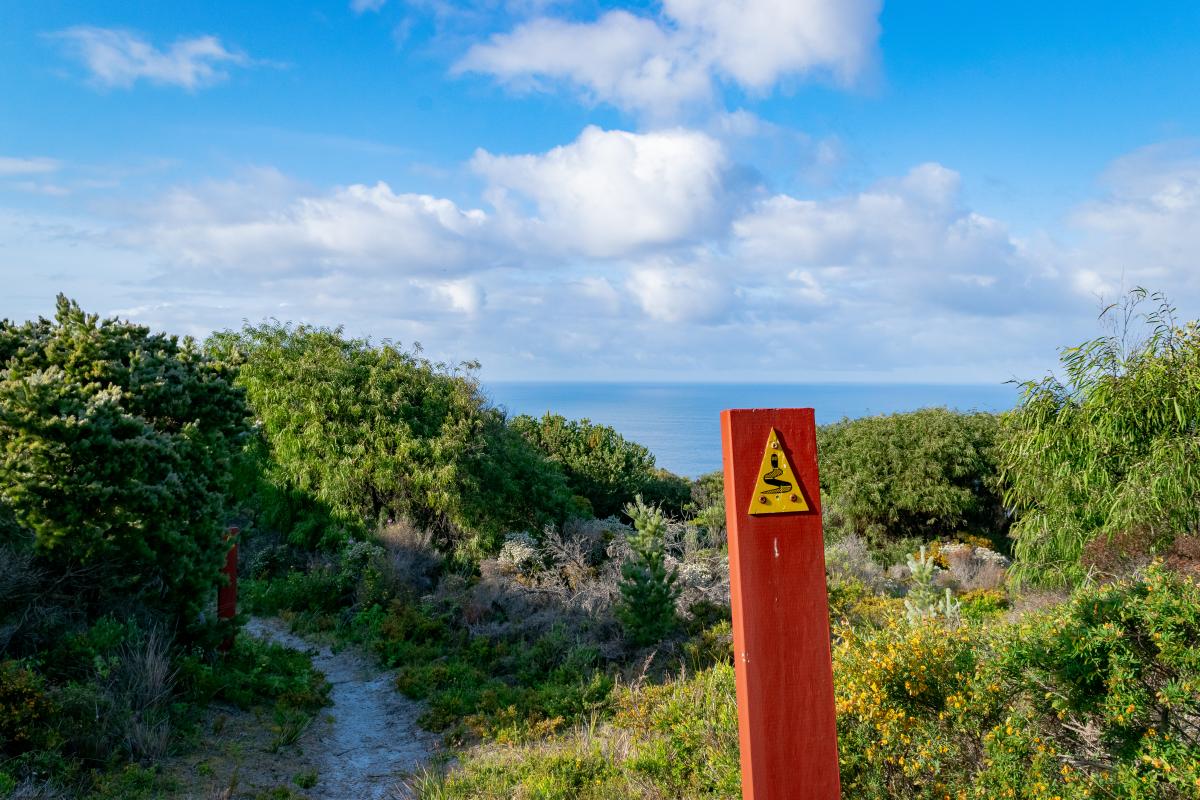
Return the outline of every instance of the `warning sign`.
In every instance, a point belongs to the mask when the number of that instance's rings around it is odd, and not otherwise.
[[[749,514],[754,515],[791,512],[804,512],[810,510],[798,480],[781,446],[777,431],[772,427],[758,474],[758,479]]]

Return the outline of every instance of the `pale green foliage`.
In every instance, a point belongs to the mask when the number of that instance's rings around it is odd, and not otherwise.
[[[496,549],[505,530],[539,527],[566,514],[567,494],[561,472],[530,447],[483,398],[472,363],[453,368],[421,358],[419,352],[345,337],[341,330],[271,323],[213,335],[208,348],[238,368],[238,384],[244,386],[262,428],[278,478],[290,489],[318,500],[345,519],[356,521],[406,517],[439,531],[443,542],[471,552]]]
[[[0,324],[0,504],[17,523],[32,533],[39,560],[55,574],[86,573],[81,597],[90,608],[156,609],[190,622],[215,588],[226,549],[221,533],[231,466],[247,427],[248,412],[241,392],[232,386],[223,368],[207,359],[190,341],[151,332],[145,327],[83,313],[79,306],[60,295],[55,320]],[[137,605],[119,605],[134,597]]]
[[[911,587],[904,603],[906,611],[905,616],[910,623],[916,624],[923,620],[940,617],[947,620],[958,619],[961,605],[953,598],[950,588],[946,588],[941,596],[934,585],[934,579],[937,567],[934,558],[927,555],[925,546],[921,546],[918,556],[910,556],[906,562],[911,574]]]
[[[1010,532],[1015,542],[1014,577],[1050,585],[1068,583],[1083,577],[1078,560],[1085,545],[1094,538],[1134,530],[1145,531],[1149,540],[1165,547],[1180,532],[1194,531],[1200,522],[1200,333],[1194,323],[1180,328],[1164,298],[1137,289],[1124,304],[1109,307],[1102,316],[1115,327],[1109,334],[1062,351],[1063,377],[1051,376],[1024,384],[1021,405],[1005,417],[1006,430],[1001,449],[1004,478],[1008,486],[1006,499],[1020,517]],[[1139,309],[1148,298],[1157,306],[1146,314]]]
[[[964,530],[996,538],[1005,525],[997,485],[994,449],[998,425],[994,415],[983,413],[964,414],[933,407],[914,412],[847,420],[817,429],[822,492],[829,497],[831,517],[844,519],[851,531],[875,542],[912,536],[929,539],[956,534]]]
[[[666,529],[666,522],[661,510],[647,506],[639,496],[625,511],[633,520],[637,532],[628,538],[633,555],[622,565],[621,598],[617,608],[617,615],[630,641],[639,646],[653,644],[671,633],[678,625],[675,609],[675,601],[679,593],[677,571],[666,567],[663,537]]]

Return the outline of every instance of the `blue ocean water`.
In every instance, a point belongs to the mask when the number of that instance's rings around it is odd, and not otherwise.
[[[1015,385],[828,384],[786,385],[779,384],[490,382],[483,387],[491,400],[511,413],[539,416],[548,411],[575,419],[584,418],[613,427],[627,438],[643,444],[655,454],[658,465],[681,475],[692,477],[721,468],[719,412],[728,408],[814,407],[818,425],[863,416],[913,410],[929,406],[942,406],[960,410],[1002,411],[1014,406],[1018,397]]]

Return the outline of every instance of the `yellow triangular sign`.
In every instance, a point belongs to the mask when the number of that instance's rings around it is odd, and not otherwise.
[[[802,512],[810,510],[799,482],[780,444],[777,431],[772,428],[763,456],[754,493],[748,513],[752,515],[793,512]]]

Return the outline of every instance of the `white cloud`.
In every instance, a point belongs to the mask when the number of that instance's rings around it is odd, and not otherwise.
[[[362,14],[368,12],[377,12],[386,4],[387,0],[351,0],[350,6],[353,12],[357,14]]]
[[[304,193],[276,172],[260,169],[244,180],[176,190],[144,211],[144,219],[117,234],[118,242],[151,248],[173,263],[257,274],[321,273],[343,269],[389,270],[397,274],[418,275],[455,271],[488,260],[483,235],[488,216],[481,210],[463,210],[451,201],[426,195],[394,192],[386,183],[342,187],[323,194]]]
[[[680,129],[641,134],[587,127],[575,142],[537,155],[499,156],[478,150],[471,166],[491,184],[489,196],[501,212],[533,240],[528,244],[597,257],[620,256],[647,247],[677,245],[692,239],[722,236],[731,212],[730,166],[719,142],[702,133]],[[526,218],[515,199],[528,198],[536,208],[536,216]]]
[[[486,73],[517,89],[547,88],[561,81],[581,91],[587,100],[605,102],[660,118],[671,116],[683,106],[712,97],[715,80],[725,79],[754,92],[766,92],[785,76],[826,73],[842,84],[852,84],[867,68],[874,57],[880,0],[665,0],[662,17],[657,20],[612,10],[593,22],[573,22],[549,18],[537,18],[472,47],[452,71]]]
[[[417,285],[427,288],[438,298],[442,300],[450,310],[472,316],[477,314],[484,305],[485,297],[483,290],[476,282],[470,279],[459,279],[429,283],[417,281]]]
[[[459,73],[468,71],[489,73],[518,89],[548,88],[543,79],[564,80],[583,90],[589,102],[601,101],[648,112],[671,110],[682,103],[705,99],[713,92],[706,67],[676,44],[675,36],[650,20],[621,11],[611,11],[594,23],[574,23],[550,19],[537,19],[517,28],[512,33],[495,35],[488,44],[474,46],[453,70]]]
[[[701,263],[674,263],[668,260],[634,267],[629,277],[627,287],[646,316],[657,321],[669,323],[702,323],[719,321],[732,305],[732,290],[712,270]]]
[[[1104,177],[1105,197],[1079,207],[1069,221],[1086,236],[1073,255],[1080,271],[1078,283],[1081,292],[1104,294],[1111,298],[1115,287],[1143,284],[1152,289],[1174,287],[1189,294],[1200,294],[1200,141],[1181,141],[1146,147],[1115,161]]]
[[[873,58],[875,43],[879,34],[878,18],[882,0],[664,0],[664,10],[682,30],[695,32],[699,50],[711,57],[715,67],[744,87],[758,91],[767,91],[782,75],[807,73],[816,70],[829,70],[840,82],[850,83],[861,74]]]
[[[43,157],[36,157],[28,158],[0,156],[0,177],[21,176],[44,174],[58,171],[61,166],[61,162],[55,159]]]
[[[779,194],[761,202],[753,212],[739,219],[733,227],[746,255],[769,262],[829,266],[861,266],[876,269],[916,264],[952,267],[946,256],[956,254],[968,262],[974,257],[972,243],[982,239],[1002,246],[1007,240],[1005,232],[991,220],[961,208],[958,203],[959,174],[935,163],[917,166],[904,177],[882,181],[860,193],[827,200],[807,200]]]
[[[226,48],[216,36],[206,35],[177,40],[164,50],[156,47],[137,34],[130,31],[89,26],[75,26],[51,35],[65,43],[68,51],[89,70],[91,83],[104,88],[130,88],[141,79],[157,85],[171,85],[193,90],[216,84],[229,76],[223,67],[248,65],[251,61],[243,54]]]
[[[798,281],[788,289],[810,302],[839,304],[854,307],[898,305],[906,309],[931,306],[979,315],[1005,315],[1040,309],[1056,301],[1051,274],[1001,222],[962,206],[959,174],[933,162],[915,167],[903,177],[884,180],[858,193],[821,200],[806,200],[780,194],[764,200],[734,223],[733,257],[764,272]]]

